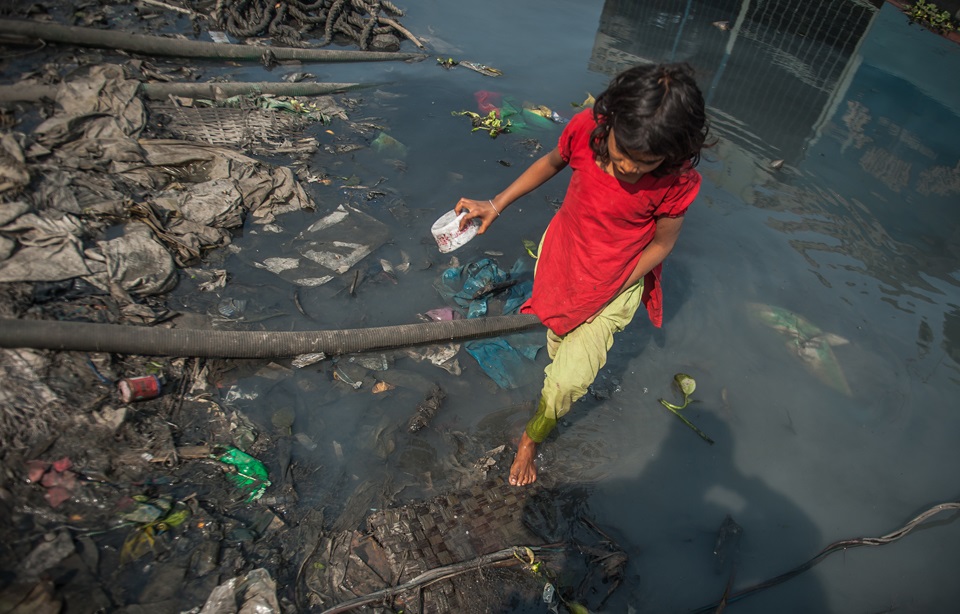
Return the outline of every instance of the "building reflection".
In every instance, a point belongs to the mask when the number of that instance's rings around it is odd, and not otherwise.
[[[856,52],[884,0],[668,0],[606,0],[589,68],[611,76],[624,68],[639,63],[686,61],[696,68],[715,127],[722,136],[753,155],[765,158],[772,156],[796,163],[824,120],[833,114],[859,61]]]
[[[938,293],[930,277],[956,287],[960,249],[960,227],[954,202],[960,191],[960,166],[957,143],[952,137],[960,123],[957,94],[943,77],[956,65],[937,64],[957,56],[941,51],[916,27],[908,32],[900,9],[878,0],[606,0],[589,65],[591,70],[611,76],[633,64],[684,61],[693,65],[705,94],[712,127],[721,140],[703,171],[717,185],[751,205],[771,211],[770,225],[785,234],[811,264],[811,270],[827,288],[862,274],[878,281],[884,300],[906,311],[911,301]],[[771,161],[784,159],[784,171],[772,170]]]

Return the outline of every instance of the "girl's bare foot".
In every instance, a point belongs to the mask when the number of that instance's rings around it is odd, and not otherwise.
[[[515,458],[510,470],[509,479],[509,484],[517,486],[524,486],[533,483],[537,478],[537,468],[535,462],[537,443],[532,440],[524,430],[521,438]]]

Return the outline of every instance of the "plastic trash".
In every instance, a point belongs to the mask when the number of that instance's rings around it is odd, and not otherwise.
[[[451,210],[443,215],[432,225],[431,230],[441,253],[449,253],[461,247],[475,237],[481,224],[479,219],[470,220],[464,229],[459,229],[460,221],[466,213],[457,214],[455,210]]]
[[[74,491],[78,485],[77,474],[71,470],[72,463],[68,456],[52,463],[35,459],[27,462],[28,476],[28,482],[40,485],[46,489],[44,496],[52,508],[57,508],[64,502],[72,498]]]
[[[219,585],[212,591],[199,614],[233,614],[239,612],[246,614],[275,614],[281,612],[279,602],[276,596],[276,583],[270,576],[266,569],[260,568],[253,570],[242,576],[234,577]]]
[[[443,297],[454,302],[467,313],[468,318],[482,317],[487,314],[489,299],[495,294],[503,303],[503,314],[514,313],[530,297],[532,290],[532,280],[527,261],[522,259],[517,261],[509,272],[500,268],[493,259],[484,258],[464,266],[451,267],[444,271],[434,286]],[[532,362],[522,360],[533,361],[539,349],[543,346],[542,335],[522,333],[501,338],[476,340],[464,343],[463,347],[501,388],[510,389],[519,387],[529,380]],[[489,289],[502,288],[492,293]]]
[[[247,502],[252,502],[260,498],[271,483],[268,478],[268,473],[263,463],[255,458],[236,448],[232,447],[219,457],[220,462],[231,466],[237,471],[228,475],[228,479],[241,490],[248,493]]]
[[[503,314],[515,313],[532,294],[532,273],[524,260],[518,260],[509,271],[504,271],[490,258],[484,258],[465,266],[451,267],[445,270],[434,285],[442,297],[455,303],[471,318],[486,315],[488,302],[493,295],[487,291],[492,288],[502,287],[503,291],[495,294],[504,301]]]
[[[491,111],[496,111],[499,115],[499,109],[501,102],[501,95],[500,93],[482,90],[473,93],[477,103],[477,107],[480,113],[487,114]]]
[[[162,386],[160,378],[154,375],[148,375],[122,379],[118,384],[118,388],[122,401],[127,404],[137,401],[153,399],[159,396]]]
[[[462,319],[463,317],[459,312],[450,307],[442,307],[426,311],[425,316],[431,321],[440,321]]]
[[[372,148],[378,153],[386,155],[390,155],[399,158],[405,158],[407,154],[407,147],[402,143],[384,132],[380,132],[376,138],[371,143]]]

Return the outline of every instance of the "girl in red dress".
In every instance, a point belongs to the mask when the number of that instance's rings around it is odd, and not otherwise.
[[[546,367],[544,384],[536,415],[526,424],[509,477],[510,484],[521,486],[537,480],[536,448],[590,386],[605,363],[615,333],[624,329],[642,303],[656,327],[662,324],[661,268],[679,236],[685,213],[699,191],[701,176],[695,169],[708,134],[703,97],[687,64],[642,65],[619,73],[597,99],[593,108],[578,113],[565,127],[557,147],[536,161],[504,190],[488,201],[462,198],[454,209],[468,212],[461,225],[475,218],[481,220],[480,235],[514,202],[569,166],[573,170],[563,203],[541,239],[532,295],[519,311],[536,314],[547,327],[547,348],[551,363]]]

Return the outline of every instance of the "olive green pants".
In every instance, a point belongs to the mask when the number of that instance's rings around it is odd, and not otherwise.
[[[562,337],[547,330],[547,349],[551,362],[545,369],[545,379],[537,412],[526,425],[526,433],[536,443],[542,442],[556,425],[559,419],[570,411],[573,404],[587,392],[600,370],[605,365],[608,351],[612,347],[614,334],[623,330],[632,319],[641,304],[643,285],[642,278],[638,283],[621,293],[591,322],[582,324]]]

